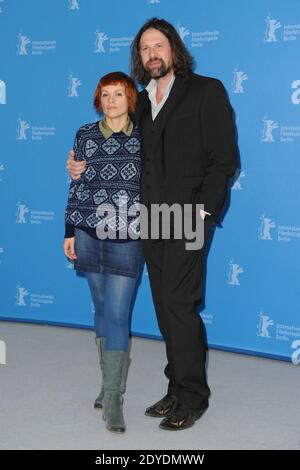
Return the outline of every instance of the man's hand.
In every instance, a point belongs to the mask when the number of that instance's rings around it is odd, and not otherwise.
[[[65,238],[64,243],[64,253],[66,257],[73,261],[73,260],[77,259],[77,257],[75,253],[75,237],[70,237],[72,238]]]
[[[74,158],[75,154],[73,149],[69,152],[67,162],[67,169],[70,175],[70,177],[74,180],[80,179],[82,172],[83,174],[86,168],[86,161],[75,161]]]

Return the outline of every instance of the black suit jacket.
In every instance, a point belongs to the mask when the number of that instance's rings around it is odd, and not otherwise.
[[[226,197],[228,178],[234,174],[237,166],[237,152],[235,130],[232,109],[222,83],[218,80],[194,74],[187,79],[176,77],[168,99],[162,109],[163,113],[158,129],[153,138],[155,169],[156,177],[158,181],[159,202],[171,204],[176,203],[203,203],[206,211],[211,213],[213,218],[218,219]],[[148,93],[145,89],[139,94],[136,112],[136,121],[142,131],[145,111],[149,105]],[[145,165],[143,151],[142,154],[141,201],[145,192],[145,186],[143,169]]]

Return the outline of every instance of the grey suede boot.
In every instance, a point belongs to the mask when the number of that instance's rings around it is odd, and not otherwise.
[[[103,357],[105,345],[105,338],[103,337],[98,337],[100,338],[95,338],[95,342],[97,347],[99,358],[99,362],[101,371],[102,379],[102,384],[100,392],[94,403],[94,408],[98,409],[102,409],[103,407],[104,390],[103,379],[103,369],[104,361]],[[131,360],[128,356],[128,366],[123,368],[122,370],[121,385],[121,393],[124,394],[126,390],[126,386],[128,371]],[[129,339],[129,352],[131,348],[131,342]]]
[[[104,389],[103,412],[103,417],[107,422],[106,428],[110,431],[120,433],[124,433],[126,428],[123,413],[123,395],[125,391],[128,372],[130,361],[128,351],[104,351]]]
[[[95,338],[95,340],[98,352],[99,358],[99,362],[102,375],[102,383],[101,390],[98,396],[95,401],[94,406],[94,408],[99,409],[103,407],[104,390],[103,381],[103,371],[104,361],[103,354],[104,356],[105,338],[103,337],[98,337],[100,338]]]

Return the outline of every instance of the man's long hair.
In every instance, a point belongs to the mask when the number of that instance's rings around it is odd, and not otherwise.
[[[173,56],[173,64],[175,75],[187,78],[191,73],[194,67],[194,59],[188,51],[180,37],[174,26],[165,20],[154,17],[148,20],[141,28],[133,40],[131,47],[131,74],[138,82],[144,85],[150,81],[151,77],[149,73],[144,68],[140,54],[140,40],[143,33],[150,28],[156,29],[165,35],[169,41]]]

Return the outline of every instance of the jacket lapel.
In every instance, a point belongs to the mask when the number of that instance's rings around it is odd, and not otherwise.
[[[135,121],[137,125],[140,125],[140,123],[143,113],[145,106],[148,100],[148,94],[146,90],[144,90],[138,94],[137,107],[136,105],[135,116]]]

